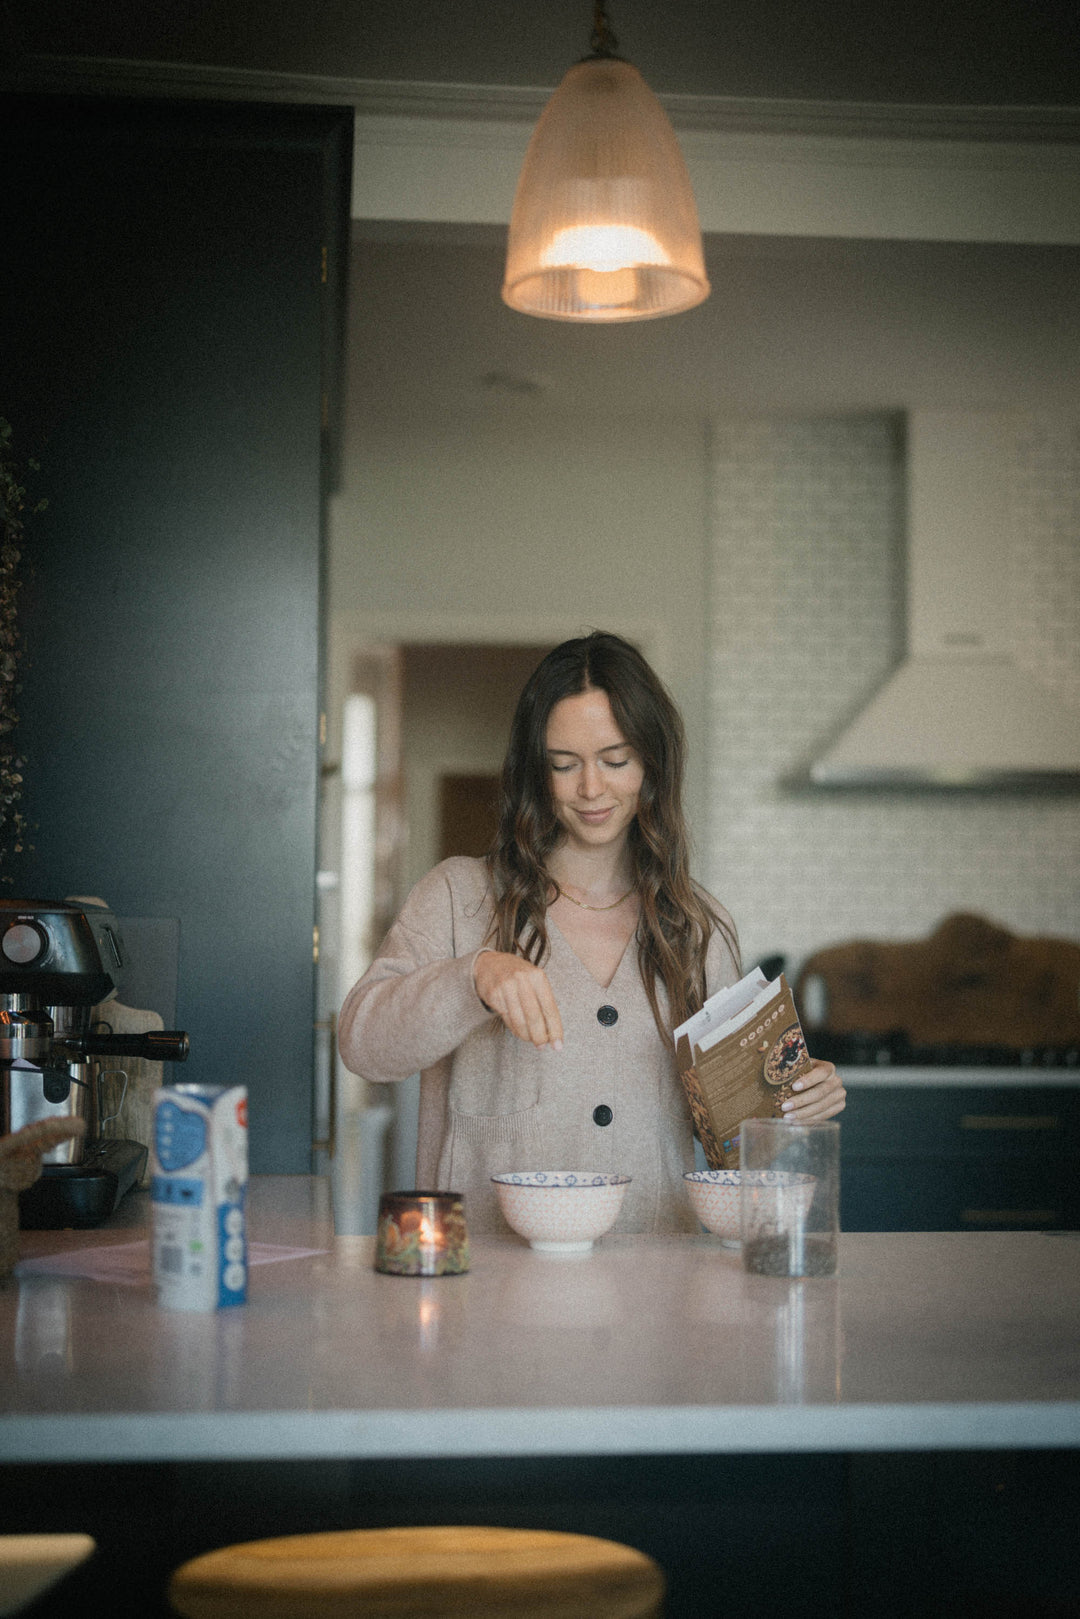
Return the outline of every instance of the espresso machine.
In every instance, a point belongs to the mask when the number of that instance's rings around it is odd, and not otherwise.
[[[27,1230],[100,1225],[143,1174],[148,1153],[145,1143],[105,1136],[104,1127],[115,1117],[105,1111],[102,1061],[136,1056],[153,1061],[180,1062],[188,1055],[188,1036],[179,1030],[116,1035],[94,1017],[94,1010],[115,997],[123,982],[126,958],[117,918],[100,902],[79,899],[59,902],[0,898],[0,1134],[6,1134],[44,1117],[77,1117],[86,1121],[86,1134],[45,1152],[40,1180],[20,1195],[20,1225]]]

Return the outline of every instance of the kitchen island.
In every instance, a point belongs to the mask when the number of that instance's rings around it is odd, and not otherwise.
[[[326,1183],[303,1177],[268,1177],[251,1183],[249,1303],[209,1316],[159,1310],[149,1278],[145,1194],[131,1194],[104,1230],[22,1234],[19,1273],[0,1288],[1,1454],[8,1471],[3,1529],[87,1528],[101,1502],[145,1528],[153,1501],[155,1557],[143,1557],[144,1590],[191,1550],[269,1533],[381,1522],[516,1522],[610,1534],[651,1550],[670,1571],[673,1613],[705,1614],[722,1578],[730,1595],[789,1589],[796,1567],[804,1572],[793,1613],[839,1613],[869,1590],[880,1613],[918,1613],[952,1581],[950,1613],[984,1588],[964,1551],[976,1537],[987,1569],[1009,1549],[1014,1575],[1020,1532],[1042,1500],[1029,1574],[1058,1606],[1075,1595],[1058,1527],[1080,1484],[1080,1236],[1045,1232],[852,1233],[842,1237],[840,1275],[797,1282],[745,1275],[738,1254],[711,1237],[606,1237],[584,1258],[543,1257],[513,1237],[477,1239],[468,1275],[423,1280],[374,1274],[372,1238],[333,1236]]]

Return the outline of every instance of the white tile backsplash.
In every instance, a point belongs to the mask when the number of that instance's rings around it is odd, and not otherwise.
[[[1080,796],[881,794],[835,795],[795,791],[783,784],[826,746],[897,664],[905,645],[903,419],[893,415],[724,422],[715,427],[712,456],[709,702],[711,811],[702,875],[737,918],[747,963],[779,951],[795,966],[815,947],[853,937],[921,937],[953,910],[975,911],[1019,932],[1080,937]],[[1080,705],[1080,424],[1037,416],[1017,417],[1010,461],[1012,622],[1010,643],[1017,661],[1067,701]]]

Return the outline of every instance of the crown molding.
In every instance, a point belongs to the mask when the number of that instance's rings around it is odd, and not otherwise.
[[[1080,245],[1080,108],[969,108],[768,101],[661,96],[678,132],[705,232],[724,234]],[[443,226],[506,225],[530,132],[551,91],[541,88],[439,84],[301,75],[173,63],[28,56],[0,85],[35,92],[345,105],[354,110],[353,219],[388,223],[427,222]]]
[[[0,79],[7,89],[155,96],[171,96],[351,105],[360,117],[534,125],[554,88],[401,81],[288,73],[210,65],[38,54],[28,54]],[[675,129],[700,132],[836,136],[850,138],[1080,143],[1080,108],[1039,106],[947,106],[893,103],[830,102],[657,94]]]

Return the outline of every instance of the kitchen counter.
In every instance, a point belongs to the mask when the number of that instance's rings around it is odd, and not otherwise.
[[[739,1256],[712,1237],[606,1237],[587,1257],[562,1259],[535,1254],[514,1237],[475,1239],[469,1275],[425,1280],[375,1274],[372,1238],[333,1236],[327,1184],[313,1177],[264,1177],[251,1182],[249,1230],[253,1253],[247,1305],[207,1315],[165,1312],[155,1302],[145,1241],[148,1195],[131,1193],[105,1229],[81,1232],[24,1232],[17,1276],[0,1285],[0,1459],[13,1462],[347,1459],[1030,1449],[1080,1447],[1080,1236],[1046,1232],[845,1233],[838,1278],[792,1282],[744,1274]],[[67,1273],[89,1266],[102,1278]]]

